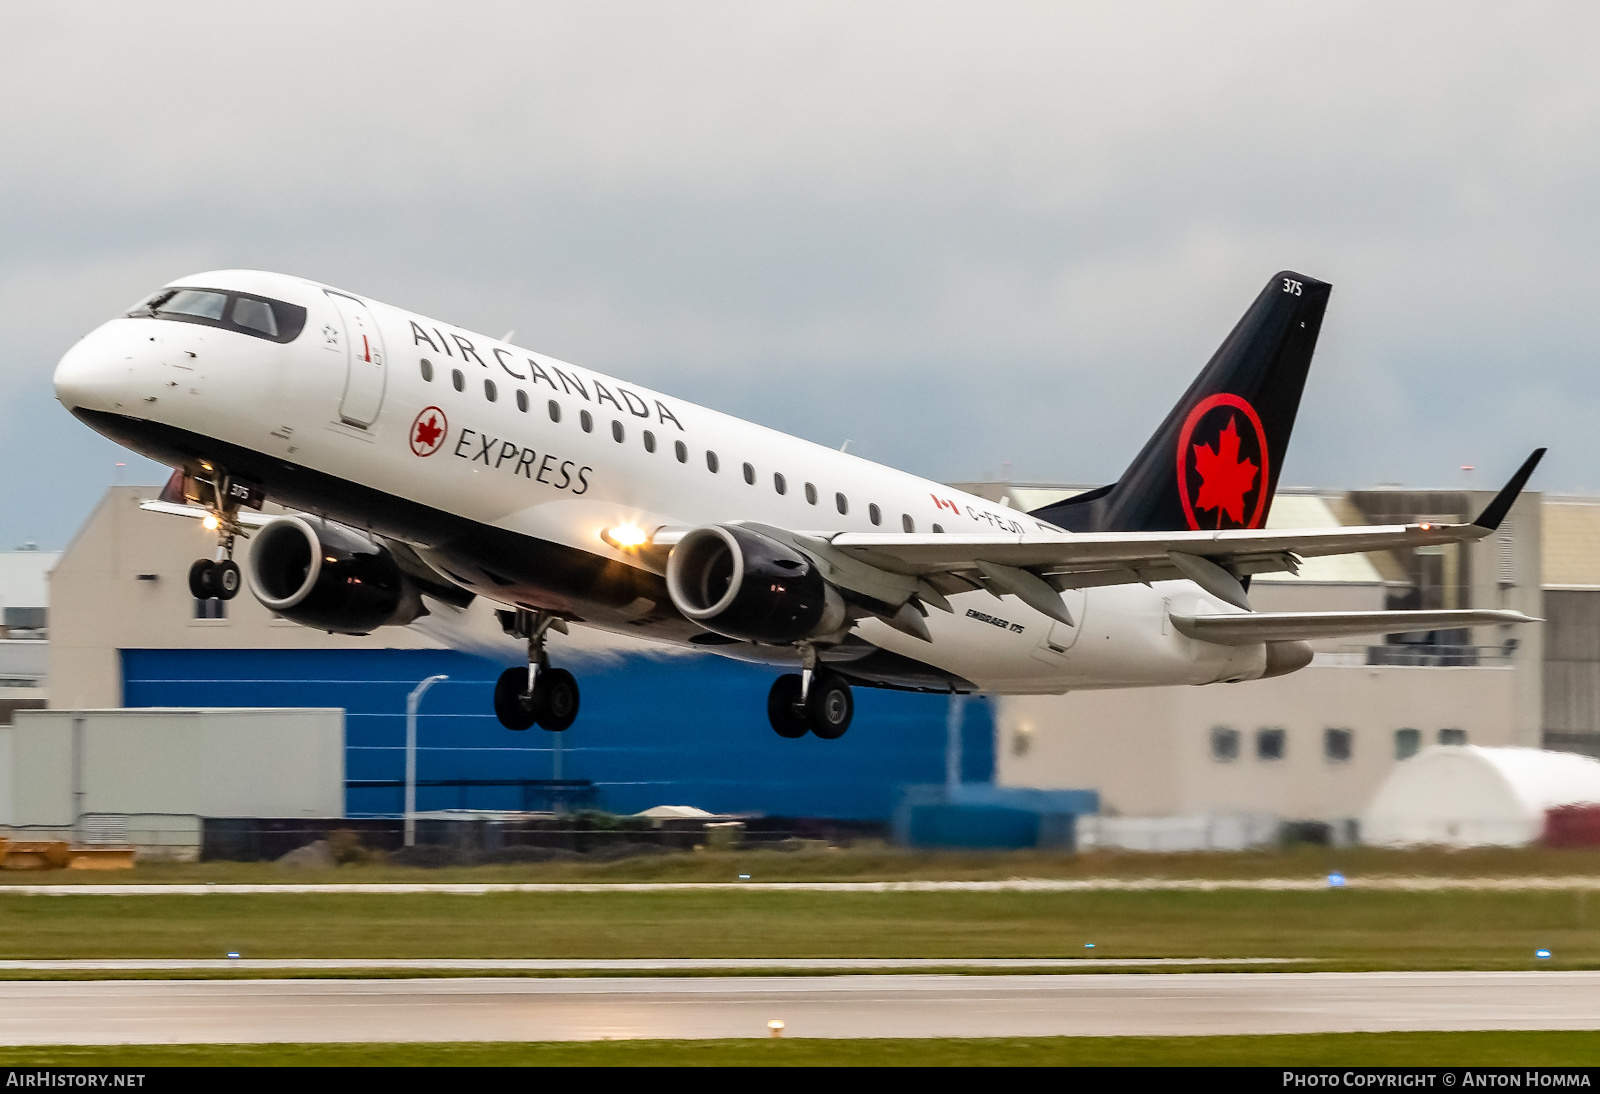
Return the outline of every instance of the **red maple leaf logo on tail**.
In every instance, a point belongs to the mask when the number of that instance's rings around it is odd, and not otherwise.
[[[1221,528],[1221,518],[1224,513],[1236,524],[1244,525],[1245,496],[1255,484],[1259,469],[1251,460],[1239,461],[1240,438],[1236,426],[1236,419],[1230,414],[1228,425],[1219,435],[1215,451],[1208,445],[1194,444],[1195,468],[1203,480],[1194,505],[1196,509],[1219,509],[1217,527]]]

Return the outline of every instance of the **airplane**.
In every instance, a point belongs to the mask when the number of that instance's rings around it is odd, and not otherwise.
[[[575,722],[581,697],[572,673],[549,663],[547,635],[574,624],[712,652],[783,669],[769,691],[768,720],[781,737],[838,739],[852,724],[854,686],[941,692],[1008,694],[1247,681],[1288,674],[1312,662],[1311,639],[1537,621],[1510,610],[1255,612],[1248,595],[1251,575],[1294,570],[1305,557],[1475,541],[1497,529],[1546,450],[1536,450],[1474,522],[1296,529],[1264,529],[1332,286],[1290,270],[1274,275],[1117,482],[1028,512],[770,429],[338,288],[283,274],[227,269],[177,279],[88,334],[62,356],[53,378],[58,401],[96,431],[175,470],[152,509],[202,518],[218,537],[215,556],[194,561],[189,583],[196,598],[233,598],[244,584],[277,616],[330,632],[361,634],[487,600],[528,655],[497,680],[492,706],[506,729],[563,731]],[[237,539],[253,537],[244,572],[232,558]]]

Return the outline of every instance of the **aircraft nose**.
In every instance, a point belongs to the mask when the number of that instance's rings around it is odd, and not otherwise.
[[[113,321],[87,335],[65,353],[58,363],[53,379],[56,398],[69,410],[85,409],[119,411],[130,396],[130,383],[136,368],[136,347],[130,342],[128,332]]]

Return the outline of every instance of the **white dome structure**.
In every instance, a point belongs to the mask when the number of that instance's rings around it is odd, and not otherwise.
[[[1371,845],[1522,846],[1541,838],[1547,810],[1561,805],[1600,804],[1600,760],[1576,754],[1533,749],[1435,745],[1396,765],[1375,796],[1361,822],[1362,841]]]

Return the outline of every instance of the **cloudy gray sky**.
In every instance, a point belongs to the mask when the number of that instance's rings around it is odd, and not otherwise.
[[[1469,463],[1477,485],[1494,485],[1535,444],[1552,447],[1538,487],[1600,491],[1600,335],[1600,7],[1590,3],[757,3],[278,3],[0,4],[0,550],[29,539],[60,547],[107,482],[163,477],[74,422],[51,398],[52,365],[77,337],[163,281],[214,267],[272,268],[330,282],[574,361],[931,476],[1110,481],[1272,273],[1290,267],[1336,285],[1283,482],[1305,486],[1458,485]]]

